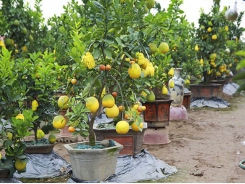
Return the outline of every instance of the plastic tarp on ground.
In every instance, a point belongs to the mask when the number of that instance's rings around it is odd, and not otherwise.
[[[103,182],[124,183],[129,183],[141,181],[153,180],[157,180],[166,178],[171,175],[177,172],[177,168],[175,166],[171,166],[160,160],[156,158],[148,152],[146,150],[142,150],[141,153],[138,154],[134,156],[126,155],[119,156],[117,162],[116,173],[107,178],[105,181],[86,181],[90,183],[95,182]],[[85,182],[73,177],[70,177],[72,178],[68,180],[68,183],[74,183],[79,182],[77,183]]]
[[[118,157],[117,165],[115,174],[110,176],[104,181],[78,181],[71,177],[68,181],[68,183],[85,182],[90,182],[88,183],[97,182],[109,182],[118,183],[133,182],[151,180],[157,180],[166,178],[171,175],[177,172],[176,167],[170,166],[161,160],[158,159],[145,150],[142,150],[141,153],[134,156],[126,155],[122,155]],[[13,179],[0,179],[0,183],[18,183],[20,178],[51,178],[59,176],[73,172],[70,164],[68,163],[61,157],[53,151],[52,153],[48,154],[26,154],[29,160],[27,164],[26,172],[20,174],[16,172]]]
[[[26,154],[28,159],[28,161],[26,167],[26,172],[22,173],[15,172],[14,175],[15,178],[50,178],[63,175],[71,171],[71,165],[64,159],[53,151],[49,154]]]

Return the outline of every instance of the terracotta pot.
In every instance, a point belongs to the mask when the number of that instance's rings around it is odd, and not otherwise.
[[[94,129],[94,131],[96,135],[96,139],[97,141],[101,141],[105,139],[111,139],[117,142],[123,146],[122,150],[118,153],[122,155],[124,154],[133,155],[135,155],[141,152],[142,148],[143,136],[144,136],[145,128],[141,131],[137,132],[130,129],[128,133],[124,135],[118,134],[115,129]]]
[[[149,127],[153,128],[158,127],[158,128],[168,126],[169,124],[170,106],[173,100],[169,99],[165,99],[167,100],[156,100],[153,102],[148,102],[142,103],[145,107],[146,105],[146,109],[143,113],[145,123],[146,121],[147,123],[147,127]]]
[[[10,172],[10,170],[5,168],[0,168],[0,178],[7,178],[9,176]]]
[[[192,93],[190,92],[188,93],[184,93],[184,97],[182,105],[187,109],[190,109],[190,105]]]
[[[223,92],[223,88],[225,83],[225,80],[211,80],[210,83],[218,84],[222,84],[219,86],[219,92],[222,93]]]
[[[219,94],[219,89],[221,84],[216,84],[212,83],[206,84],[198,83],[200,84],[190,84],[190,89],[192,93],[192,97],[199,98],[206,98],[217,97]]]

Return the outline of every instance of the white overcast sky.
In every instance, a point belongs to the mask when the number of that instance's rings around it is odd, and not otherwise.
[[[186,17],[189,22],[194,22],[197,27],[201,7],[205,12],[209,12],[211,8],[213,0],[184,0],[184,2],[181,6],[181,9],[184,10]],[[58,15],[63,12],[63,5],[65,5],[72,0],[42,0],[42,6],[41,8],[46,19],[53,16],[54,14]],[[229,6],[233,7],[234,6],[234,2],[237,1],[237,6],[238,12],[243,11],[245,11],[245,0],[221,0],[220,3],[222,9],[225,6]],[[167,8],[170,2],[170,0],[155,0],[160,3],[162,7]],[[245,27],[245,16],[244,14],[243,19],[241,25],[243,27]],[[30,4],[34,3],[36,1],[32,0],[25,0],[26,2],[30,2]]]

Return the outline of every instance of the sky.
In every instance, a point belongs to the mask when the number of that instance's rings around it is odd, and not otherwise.
[[[180,8],[185,12],[186,17],[189,22],[194,22],[195,26],[198,26],[198,20],[200,13],[200,8],[204,9],[204,12],[208,13],[210,10],[212,5],[213,0],[184,0],[184,2],[181,6]],[[63,11],[63,5],[65,5],[72,0],[42,0],[42,6],[41,8],[43,12],[45,19],[47,19],[55,14],[58,15],[62,13]],[[245,11],[245,0],[220,0],[220,5],[222,10],[224,6],[229,6],[233,7],[234,6],[234,2],[237,1],[237,6],[238,12],[243,11]],[[154,0],[160,3],[162,7],[167,8],[170,2],[170,0]],[[244,15],[241,25],[241,27],[245,27],[245,17]],[[30,2],[31,5],[34,1],[35,0],[33,0],[25,0],[26,2]]]

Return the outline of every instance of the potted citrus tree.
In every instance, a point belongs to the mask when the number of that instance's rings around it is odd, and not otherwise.
[[[114,140],[115,145],[109,148],[113,141],[102,141],[107,148],[101,149],[79,149],[85,147],[101,146],[101,142],[96,140],[95,123],[96,118],[103,114],[112,121],[114,132],[121,134],[125,134],[130,131],[130,127],[139,131],[143,131],[143,118],[140,113],[145,109],[139,102],[140,93],[145,87],[144,85],[148,79],[144,77],[140,64],[135,60],[137,52],[142,53],[146,44],[140,42],[142,33],[138,26],[141,20],[138,20],[134,12],[136,4],[140,11],[144,11],[144,2],[137,3],[106,0],[107,1],[87,1],[82,7],[74,4],[75,8],[79,7],[79,12],[74,11],[73,18],[80,13],[71,30],[72,44],[67,53],[73,61],[70,79],[75,78],[76,82],[74,86],[74,95],[70,97],[66,114],[68,121],[69,129],[75,134],[88,137],[89,141],[83,144],[79,143],[68,144],[64,145],[69,152],[74,176],[83,180],[103,180],[115,171],[117,156],[122,146]],[[53,122],[54,127],[64,123],[65,118],[59,115],[54,117]],[[148,60],[146,68],[154,74],[154,67]],[[120,22],[120,17],[124,16],[126,13],[130,13],[125,22]],[[83,162],[87,151],[89,159],[95,162]],[[133,16],[134,21],[140,21],[135,25],[129,21]],[[102,163],[103,160],[107,160],[107,163]],[[91,166],[95,166],[97,168],[90,168]],[[110,159],[113,163],[108,163]],[[107,158],[102,159],[103,155]]]
[[[26,136],[30,135],[29,129],[32,127],[32,122],[36,120],[38,117],[33,115],[33,111],[29,109],[27,110],[23,110],[23,115],[19,110],[22,106],[24,102],[24,98],[22,94],[26,91],[22,89],[22,85],[17,79],[15,64],[10,52],[3,46],[1,50],[0,59],[1,67],[0,65],[1,76],[0,83],[1,89],[0,91],[1,95],[0,102],[1,106],[0,135],[0,177],[13,177],[13,173],[17,170],[19,172],[25,172],[26,168],[27,158],[24,153],[26,146],[23,141]]]
[[[30,127],[30,131],[33,131],[34,139],[24,142],[27,144],[27,148],[25,151],[29,153],[41,153],[40,150],[44,153],[49,153],[53,148],[55,141],[50,141],[44,137],[45,134],[49,134],[49,131],[54,129],[52,125],[52,120],[53,116],[57,111],[56,99],[54,93],[54,91],[58,89],[60,85],[57,79],[58,75],[62,72],[62,67],[58,65],[55,61],[54,53],[47,51],[43,53],[39,52],[35,53],[29,53],[29,57],[25,57],[25,56],[15,59],[15,66],[17,75],[17,79],[21,86],[23,90],[23,96],[24,102],[19,110],[20,112],[24,109],[30,109],[33,111],[34,115],[39,117],[32,122],[33,127]],[[46,151],[44,148],[45,145],[48,146]]]
[[[206,13],[202,10],[200,15],[199,22],[199,26],[196,30],[196,43],[198,47],[197,56],[199,62],[202,67],[201,67],[203,82],[197,85],[191,85],[190,87],[193,93],[193,97],[202,97],[209,98],[213,96],[219,96],[219,89],[221,84],[211,82],[215,80],[222,79],[226,73],[229,73],[230,63],[231,62],[229,53],[229,49],[227,49],[227,44],[229,32],[229,26],[231,23],[225,18],[226,6],[222,11],[220,8],[220,1],[214,1],[210,12]],[[205,91],[207,93],[200,93]]]

